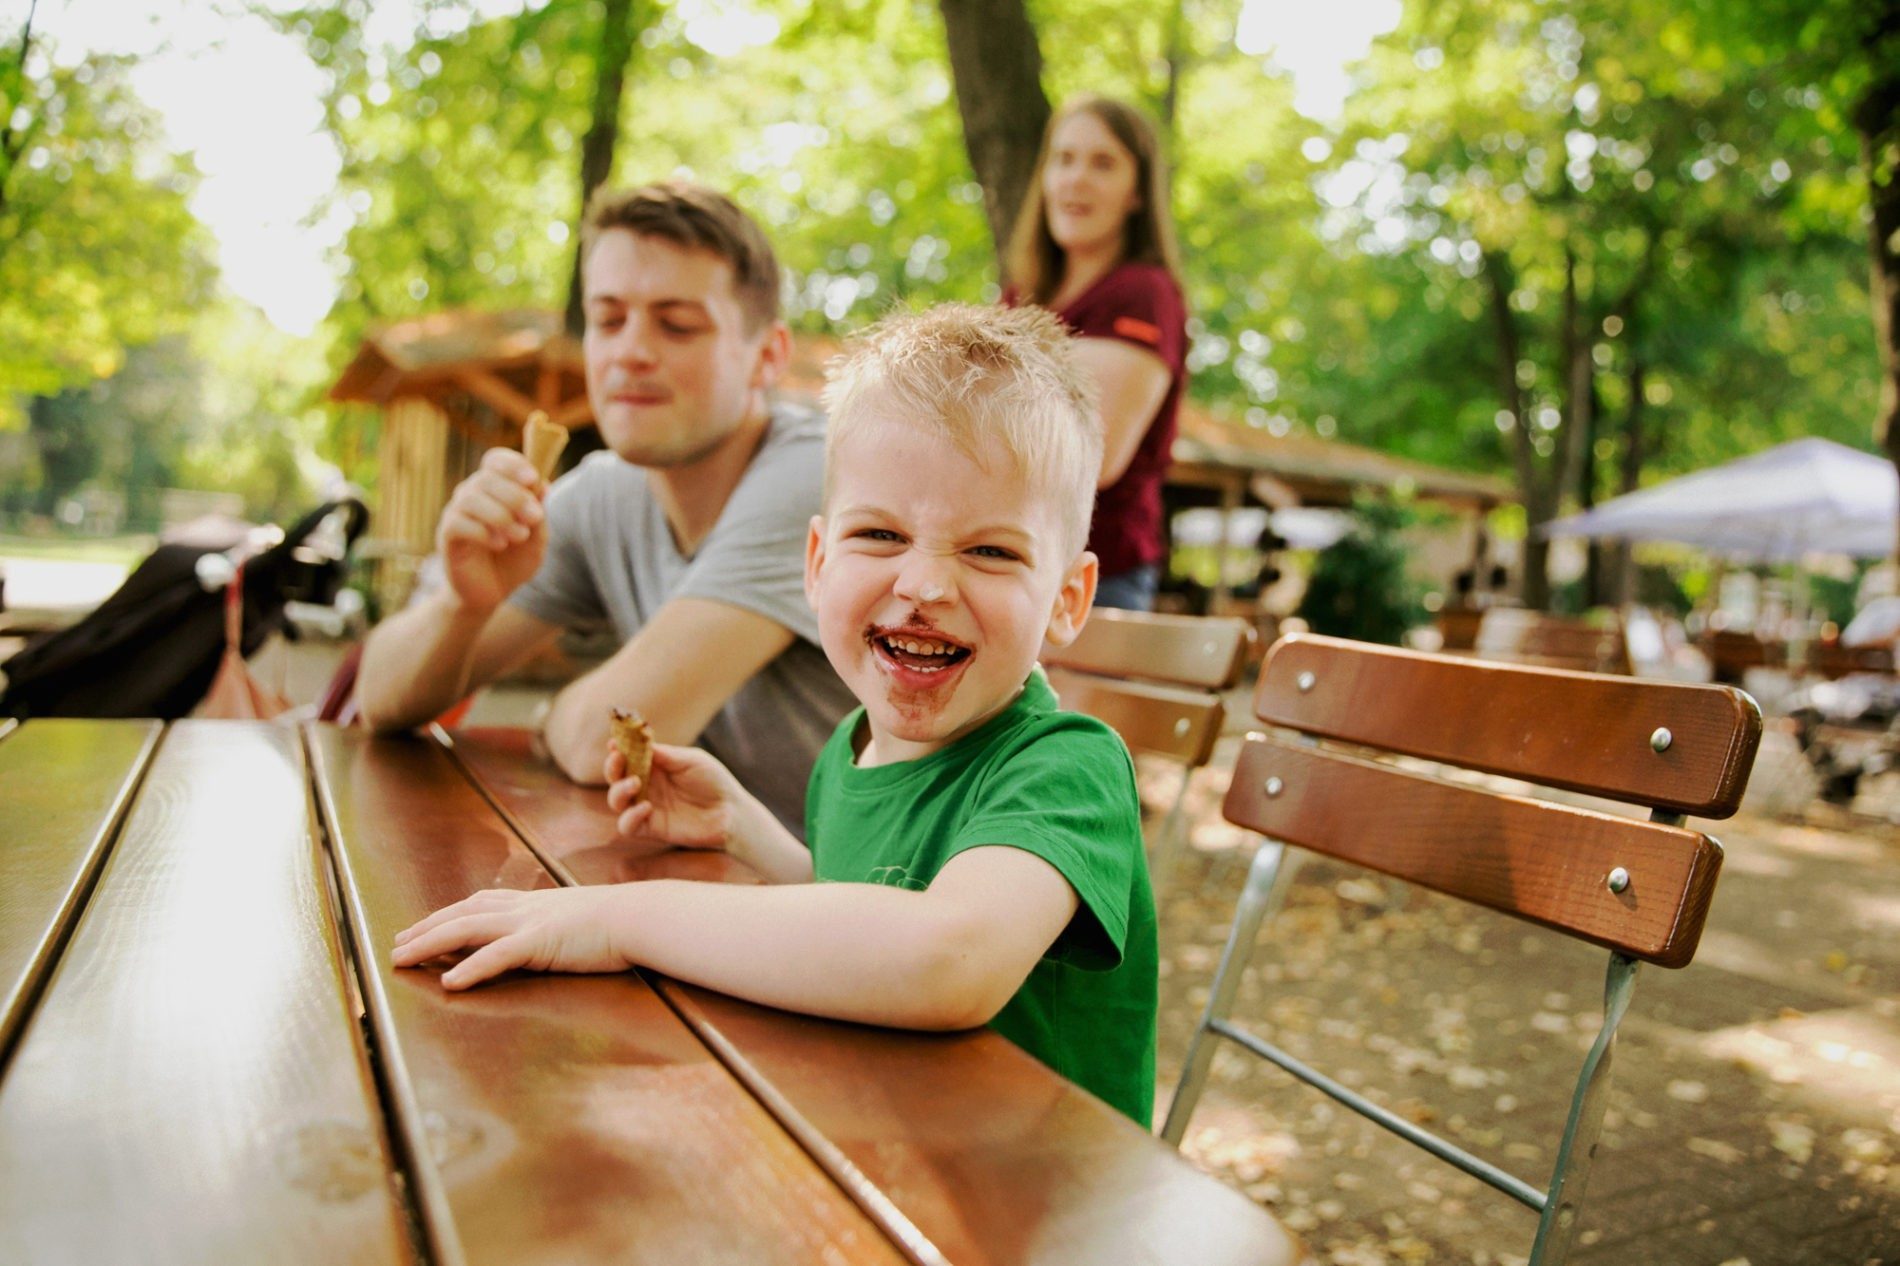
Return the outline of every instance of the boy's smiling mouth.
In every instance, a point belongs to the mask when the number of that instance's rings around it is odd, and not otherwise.
[[[881,663],[889,669],[896,670],[902,679],[914,674],[926,676],[940,673],[967,662],[973,653],[972,649],[927,627],[908,625],[895,627],[873,627],[866,632],[866,640]]]

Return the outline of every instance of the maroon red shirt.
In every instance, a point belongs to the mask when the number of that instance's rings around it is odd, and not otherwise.
[[[1111,338],[1158,354],[1171,374],[1169,387],[1124,473],[1114,484],[1098,491],[1087,547],[1098,556],[1102,575],[1112,575],[1161,561],[1164,551],[1161,492],[1177,428],[1177,414],[1186,378],[1186,306],[1179,287],[1164,267],[1129,261],[1117,266],[1056,314],[1077,337]],[[1005,295],[1005,302],[1014,302],[1014,292]]]

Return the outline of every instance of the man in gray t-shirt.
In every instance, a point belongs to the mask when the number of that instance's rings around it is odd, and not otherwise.
[[[801,580],[807,528],[823,481],[823,422],[811,413],[781,405],[772,410],[768,430],[716,525],[690,558],[676,549],[660,500],[651,494],[644,471],[604,452],[591,455],[555,484],[546,502],[550,543],[539,572],[509,599],[512,606],[551,625],[568,626],[604,619],[629,643],[664,604],[693,597],[741,606],[793,632],[792,644],[740,687],[702,731],[699,743],[728,766],[794,833],[803,836],[802,806],[812,759],[855,700],[827,662]]]
[[[378,627],[366,645],[356,684],[361,714],[378,730],[420,725],[552,641],[565,625],[607,618],[625,643],[607,662],[559,692],[543,726],[549,752],[575,781],[603,783],[611,710],[622,706],[643,714],[661,743],[703,742],[791,828],[801,833],[804,783],[815,754],[853,701],[821,652],[802,586],[805,540],[822,495],[822,426],[808,414],[767,406],[767,394],[789,359],[790,335],[778,317],[779,269],[759,227],[725,197],[696,185],[666,184],[602,195],[590,203],[583,235],[584,352],[590,403],[608,451],[588,458],[551,491],[519,451],[495,448],[457,488],[442,516],[437,541],[447,585]]]

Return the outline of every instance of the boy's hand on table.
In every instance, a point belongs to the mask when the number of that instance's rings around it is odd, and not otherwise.
[[[627,776],[625,757],[610,748],[605,763],[608,805],[617,815],[617,828],[623,836],[648,838],[685,848],[724,849],[731,843],[734,825],[734,801],[742,793],[735,778],[719,761],[699,748],[654,744],[652,766],[643,797],[635,801],[641,790],[641,779]]]
[[[610,930],[617,916],[614,906],[625,899],[625,887],[564,888],[527,891],[496,889],[480,892],[441,909],[396,935],[392,963],[398,967],[416,966],[442,956],[473,948],[474,952],[443,974],[440,981],[446,989],[461,990],[517,968],[539,971],[612,972],[631,967],[629,960],[615,948]]]

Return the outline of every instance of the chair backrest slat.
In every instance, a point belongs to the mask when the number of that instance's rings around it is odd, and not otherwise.
[[[1256,693],[1255,710],[1263,721],[1320,736],[1675,812],[1720,819],[1736,811],[1759,742],[1762,722],[1754,701],[1739,690],[1611,677],[1431,655],[1305,634],[1284,637],[1271,650]]]
[[[1695,952],[1720,865],[1721,848],[1699,832],[1453,785],[1333,751],[1273,738],[1253,738],[1242,749],[1224,807],[1228,820],[1262,834],[1566,932],[1593,943],[1670,968],[1687,964]],[[1629,884],[1620,894],[1607,881],[1616,867],[1628,872]]]
[[[1116,731],[1131,750],[1157,754],[1179,760],[1194,768],[1207,762],[1220,735],[1224,713],[1223,704],[1215,695],[1050,668],[1047,674],[1063,708],[1097,717]]]
[[[1139,613],[1107,608],[1092,611],[1082,633],[1066,648],[1045,648],[1044,664],[1115,677],[1135,677],[1182,686],[1215,690],[1225,689],[1237,683],[1254,633],[1245,619]]]

